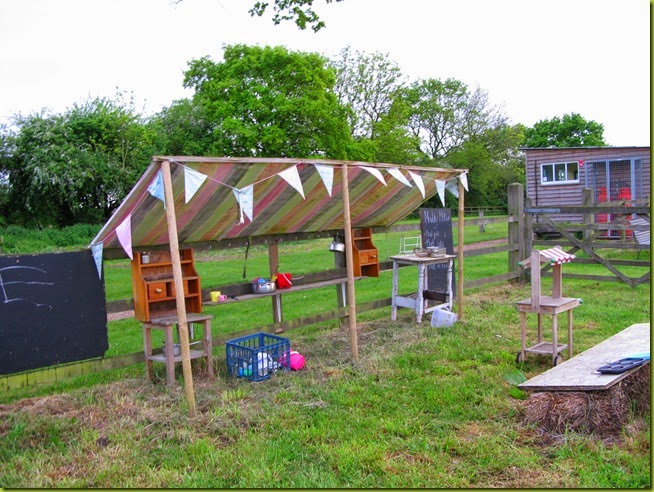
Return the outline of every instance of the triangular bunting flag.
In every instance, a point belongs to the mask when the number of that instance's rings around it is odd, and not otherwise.
[[[302,184],[300,178],[296,165],[289,168],[277,174],[281,177],[290,185],[298,191],[304,199],[305,197]]]
[[[133,260],[132,245],[131,218],[131,213],[120,225],[116,227],[115,231],[119,242],[127,254],[131,261]]]
[[[466,192],[468,192],[468,186],[467,173],[464,173],[460,175],[459,178]]]
[[[357,166],[365,170],[371,174],[379,180],[382,184],[386,186],[387,184],[384,179],[383,175],[381,173],[378,169],[365,166]]]
[[[199,172],[189,168],[185,166],[184,170],[185,184],[185,203],[188,203],[203,183],[206,180],[207,176]]]
[[[250,185],[242,189],[232,189],[239,205],[240,211],[240,216],[239,223],[243,224],[245,222],[244,215],[251,221],[253,220],[253,185]]]
[[[153,196],[158,199],[162,201],[165,209],[165,197],[164,192],[162,171],[160,170],[157,174],[148,188],[148,192]]]
[[[457,198],[459,197],[458,185],[456,179],[455,181],[454,179],[449,181],[446,185],[446,189],[451,193]]]
[[[96,266],[98,273],[99,278],[102,279],[102,261],[103,247],[103,243],[92,244],[91,247],[92,253]]]
[[[445,181],[439,180],[435,180],[437,191],[440,199],[443,206],[445,206],[445,185],[446,185]]]
[[[334,169],[332,166],[322,165],[318,164],[314,164],[314,166],[321,178],[323,183],[325,186],[329,195],[332,196]]]
[[[387,170],[392,176],[402,183],[409,187],[412,187],[411,183],[409,182],[399,169],[395,168],[391,168]]]
[[[421,192],[423,199],[425,198],[425,190],[424,183],[421,176],[412,172],[413,171],[408,171],[409,174],[412,179]]]

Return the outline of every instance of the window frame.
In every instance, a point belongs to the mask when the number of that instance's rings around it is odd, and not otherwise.
[[[540,183],[545,186],[575,184],[579,184],[579,169],[580,171],[579,161],[566,161],[562,162],[553,162],[540,164]],[[566,179],[561,180],[555,180],[557,173],[561,172],[562,165],[563,167],[562,172]],[[567,179],[567,177],[572,173],[574,175],[576,170],[576,178],[572,179]],[[571,171],[570,165],[574,165],[576,169]],[[545,172],[546,168],[551,170],[549,172]],[[546,179],[551,176],[551,180]]]

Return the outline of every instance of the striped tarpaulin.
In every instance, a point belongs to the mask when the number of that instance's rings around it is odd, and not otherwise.
[[[167,159],[171,164],[172,183],[180,247],[194,243],[246,237],[304,232],[319,232],[343,229],[342,167],[347,164],[349,185],[351,221],[353,228],[380,226],[389,226],[404,218],[437,192],[435,180],[447,181],[463,174],[468,170],[324,160],[305,160],[278,158],[155,157],[139,180],[94,240],[93,244],[103,243],[103,249],[122,249],[116,234],[116,228],[131,215],[132,246],[136,248],[168,244],[167,222],[163,202],[150,194],[148,188],[158,174],[162,162]],[[240,223],[241,212],[233,189],[242,189],[253,184],[253,218]],[[208,176],[189,202],[185,203],[185,168]],[[305,198],[277,174],[294,166],[297,168]],[[330,196],[315,164],[333,168],[333,190]],[[398,168],[413,187],[408,186],[392,176],[388,170]],[[413,181],[408,170],[421,177],[425,190],[425,198]],[[385,186],[362,165],[380,170],[386,182]]]

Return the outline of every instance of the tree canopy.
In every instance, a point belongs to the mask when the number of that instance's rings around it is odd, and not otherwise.
[[[312,7],[314,0],[274,0],[273,5],[273,21],[276,26],[283,21],[294,21],[297,27],[303,31],[307,26],[311,26],[312,30],[316,32],[325,27],[325,23],[319,17]],[[251,16],[263,16],[269,6],[269,2],[261,1],[257,1],[249,12]],[[339,2],[344,0],[324,0],[328,5],[334,1]]]
[[[585,119],[580,115],[576,113],[562,115],[564,117],[554,117],[550,119],[541,120],[532,127],[525,130],[525,137],[524,146],[533,148],[544,147],[576,147],[607,146],[603,135],[604,129],[603,125],[594,121]]]

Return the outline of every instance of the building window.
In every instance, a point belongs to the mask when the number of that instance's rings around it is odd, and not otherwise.
[[[554,184],[579,183],[579,169],[578,162],[553,163],[541,165],[541,184]]]

